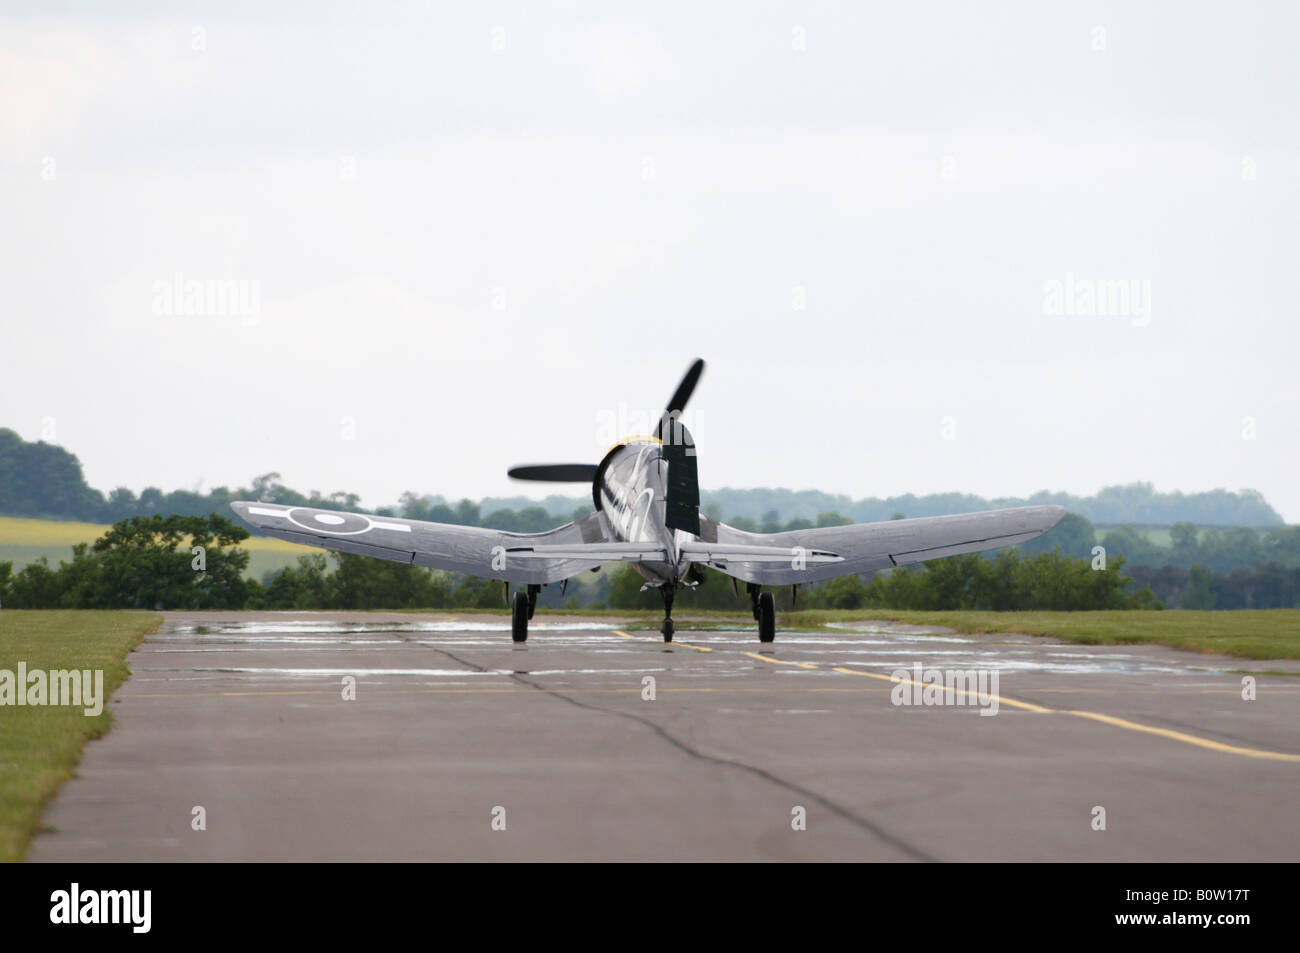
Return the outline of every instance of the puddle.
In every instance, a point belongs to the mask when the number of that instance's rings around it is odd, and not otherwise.
[[[678,630],[679,640],[723,652],[697,654],[688,665],[692,650],[658,642],[656,630],[637,627],[633,641],[615,634],[616,624],[608,622],[537,623],[530,626],[530,642],[516,645],[508,639],[508,619],[353,621],[294,619],[175,624],[149,639],[161,654],[267,653],[288,650],[311,653],[358,647],[387,652],[419,653],[419,661],[446,661],[423,652],[427,649],[501,649],[509,647],[521,652],[572,649],[607,657],[616,650],[622,657],[654,651],[674,654],[671,667],[678,676],[752,676],[751,664],[735,664],[739,653],[765,652],[785,661],[806,661],[822,667],[818,670],[779,666],[777,674],[827,674],[837,664],[886,674],[919,663],[932,668],[987,669],[1002,673],[1207,675],[1224,671],[1207,667],[1199,656],[1195,668],[1131,651],[1045,642],[1036,644],[985,640],[947,633],[922,634],[913,626],[902,632],[884,624],[835,623],[818,633],[779,633],[774,647],[761,646],[751,625],[704,626]],[[262,667],[254,666],[193,667],[190,673],[222,673],[287,678],[357,675],[441,678],[508,674],[514,670],[495,669],[485,674],[468,669],[425,668],[328,668]],[[579,668],[543,668],[529,671],[535,675],[594,675],[633,676],[667,670],[663,667],[606,669],[586,666]]]
[[[329,634],[391,633],[486,632],[509,632],[512,625],[507,621],[485,621],[455,620],[450,621],[368,622],[318,620],[291,620],[233,621],[228,622],[170,625],[155,641],[171,636],[187,636],[240,635],[249,636]],[[530,631],[611,631],[618,627],[611,623],[555,623],[535,622],[530,625]]]

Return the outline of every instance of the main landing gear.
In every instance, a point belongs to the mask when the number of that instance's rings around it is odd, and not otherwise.
[[[527,638],[528,622],[532,618],[541,586],[531,584],[526,587],[526,591],[521,589],[514,592],[512,602],[512,638],[515,643],[524,643]]]
[[[761,591],[761,587],[753,583],[748,583],[747,591],[751,598],[753,615],[758,624],[759,640],[763,643],[770,643],[774,641],[775,633],[775,602],[773,593]]]
[[[660,592],[664,601],[665,615],[661,628],[664,643],[669,643],[673,642],[674,624],[671,618],[671,612],[676,588],[670,584],[666,584],[660,587]]]

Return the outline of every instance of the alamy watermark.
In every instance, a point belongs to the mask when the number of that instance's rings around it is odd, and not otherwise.
[[[156,280],[152,286],[152,311],[154,315],[168,317],[240,317],[244,326],[256,325],[260,319],[261,281],[254,279],[190,279],[180,272],[176,272],[170,280]]]
[[[85,716],[92,717],[102,714],[104,701],[103,670],[56,670],[28,669],[25,662],[19,662],[16,670],[0,669],[0,706],[33,707],[83,707]]]
[[[616,408],[608,408],[598,411],[595,418],[597,441],[609,447],[627,439],[646,438],[657,439],[668,446],[684,446],[686,456],[695,456],[695,448],[687,424],[694,428],[698,420],[693,413],[677,410],[665,411],[634,408],[621,402]]]
[[[891,681],[895,683],[891,693],[891,701],[896,706],[968,706],[979,707],[981,716],[997,714],[999,707],[999,671],[986,669],[949,669],[925,668],[918,661],[910,669],[897,669],[891,675]]]
[[[151,926],[151,890],[103,890],[83,889],[79,883],[73,882],[68,890],[56,890],[51,895],[50,923],[58,925],[89,924],[93,925],[110,924],[130,925],[135,934],[149,933]]]
[[[1071,272],[1067,272],[1064,279],[1045,279],[1043,286],[1043,314],[1051,316],[1122,317],[1131,319],[1132,326],[1138,327],[1150,324],[1152,303],[1151,281],[1147,279],[1094,279],[1078,278]]]

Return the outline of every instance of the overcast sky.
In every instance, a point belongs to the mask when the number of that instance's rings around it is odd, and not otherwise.
[[[999,497],[1148,480],[1162,490],[1259,489],[1289,522],[1300,522],[1300,267],[1300,6],[1294,3],[470,4],[222,4],[87,5],[0,4],[0,425],[75,451],[96,488],[237,486],[270,469],[299,490],[354,490],[373,508],[411,489],[455,498],[553,491],[504,477],[512,462],[598,461],[613,428],[659,410],[693,357],[710,362],[691,409],[704,486],[816,488],[857,497],[956,490]],[[221,281],[246,293],[233,314],[212,313]]]

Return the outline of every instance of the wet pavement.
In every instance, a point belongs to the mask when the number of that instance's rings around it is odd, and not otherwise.
[[[1257,663],[1148,646],[1082,646],[1017,635],[969,636],[888,624],[849,624],[818,633],[779,633],[775,646],[760,647],[752,628],[680,620],[677,645],[665,646],[657,634],[581,617],[538,616],[525,646],[512,645],[506,617],[378,613],[167,613],[167,623],[129,658],[133,675],[113,698],[114,730],[88,746],[77,774],[49,807],[29,860],[817,860],[1300,860],[1300,679],[1259,673],[1253,700],[1244,699],[1242,669],[1300,671],[1297,663]],[[926,687],[928,680],[968,671],[982,676],[979,696]]]

